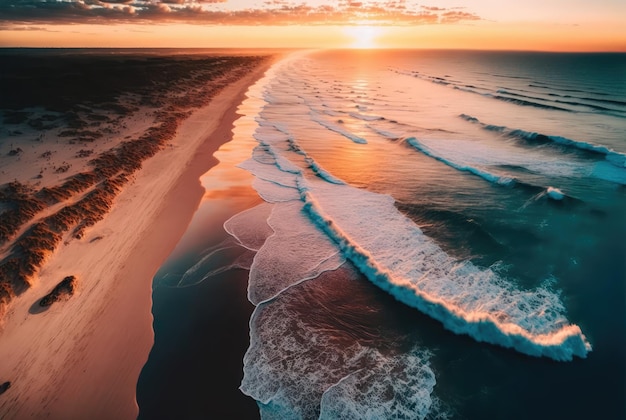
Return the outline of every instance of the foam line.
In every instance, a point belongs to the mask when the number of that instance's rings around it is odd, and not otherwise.
[[[485,97],[511,103],[522,106],[529,106],[542,109],[563,111],[566,112],[576,112],[570,109],[553,105],[549,105],[543,103],[519,98],[515,98],[504,96],[498,92],[488,91],[484,93],[467,87],[469,85],[464,85],[462,86],[443,78],[425,75],[415,72],[409,72],[396,70],[396,73],[414,77],[420,79],[444,86],[449,86],[455,89],[470,93],[481,95]],[[547,100],[543,100],[546,102],[551,102]],[[486,90],[488,89],[480,88]]]
[[[345,137],[358,144],[367,144],[367,140],[351,133],[341,128],[334,124],[332,124],[319,118],[316,114],[312,112],[311,115],[311,119],[322,126]]]
[[[233,216],[224,222],[223,227],[228,234],[237,239],[240,245],[252,251],[258,251],[263,245],[266,239],[274,233],[270,226],[266,224],[274,205],[265,202],[249,209],[243,211]]]
[[[377,362],[373,368],[367,369],[359,369],[342,378],[326,390],[322,396],[320,406],[320,420],[343,419],[361,419],[408,418],[423,419],[432,414],[433,398],[432,393],[436,382],[434,373],[428,365],[429,356],[423,352],[413,350],[404,354],[391,357],[384,357],[376,352],[372,352],[372,356]]]
[[[421,143],[414,137],[406,138],[406,142],[414,148],[426,155],[447,165],[457,170],[471,173],[480,177],[489,182],[500,185],[511,186],[515,185],[516,181],[514,178],[496,175],[481,169],[467,165],[460,164],[445,158],[432,152],[429,148]]]
[[[288,145],[288,150],[292,151],[304,157],[309,169],[320,178],[328,182],[341,185],[346,183],[345,182],[331,174],[326,170],[303,150],[291,134],[288,129],[279,124],[266,124],[266,126],[272,126],[286,136],[285,140]],[[287,164],[280,154],[277,154],[272,145],[261,139],[260,142],[268,153],[274,160],[275,162],[279,162],[278,159],[281,159],[282,165],[287,168],[285,171],[296,174],[301,174],[302,171],[298,168],[293,167],[290,162]],[[247,169],[245,166],[250,164],[246,161],[240,165],[242,168]],[[253,169],[250,172],[257,174]],[[290,187],[292,185],[285,185]]]
[[[373,131],[379,135],[386,138],[390,140],[397,140],[403,137],[401,136],[389,131],[379,129],[371,125],[367,125],[367,128]]]
[[[458,334],[466,334],[481,342],[486,342],[517,350],[522,353],[533,356],[545,356],[561,361],[569,361],[575,356],[584,358],[592,348],[577,325],[565,325],[551,332],[534,333],[519,325],[509,321],[498,319],[499,314],[487,312],[480,309],[466,310],[460,306],[449,303],[444,298],[428,293],[419,287],[420,282],[427,281],[429,274],[427,270],[417,282],[396,276],[386,268],[380,265],[372,254],[355,241],[328,215],[312,193],[304,189],[301,196],[305,203],[304,208],[314,223],[335,241],[346,258],[350,260],[372,283],[389,293],[404,304],[415,308],[441,322],[448,329]]]
[[[527,355],[548,357],[558,360],[570,360],[574,357],[585,357],[592,347],[578,326],[570,323],[564,315],[565,310],[558,294],[545,285],[531,290],[520,290],[513,280],[505,279],[491,269],[481,269],[469,262],[457,262],[423,234],[419,228],[396,209],[392,197],[329,181],[326,177],[333,176],[325,171],[323,176],[310,176],[311,163],[301,159],[306,153],[285,130],[277,129],[280,133],[270,130],[259,130],[255,136],[262,146],[256,152],[267,155],[246,168],[256,175],[267,176],[268,166],[274,179],[289,178],[288,182],[263,182],[255,186],[263,198],[271,202],[285,190],[297,194],[297,200],[275,204],[271,225],[274,235],[268,238],[255,258],[251,271],[265,290],[253,299],[258,302],[294,291],[290,285],[318,271],[322,263],[339,250],[342,257],[351,261],[371,282],[403,303],[417,309],[442,323],[444,327],[458,334],[465,334],[479,341],[514,349]],[[467,171],[491,182],[503,183],[516,182],[508,177],[502,177],[443,158],[412,137],[407,142],[427,154],[457,169]],[[272,284],[287,271],[291,279],[282,284]],[[289,263],[271,272],[275,263],[289,257]],[[313,254],[299,252],[304,242],[313,250]],[[372,229],[372,225],[379,225],[383,229]],[[294,266],[305,274],[295,273]],[[261,128],[272,128],[267,124]]]
[[[384,120],[385,118],[381,116],[362,114],[363,113],[350,112],[349,114],[351,117],[365,121],[371,121]]]
[[[576,102],[571,100],[553,99],[552,101],[556,103],[575,106],[582,107],[586,107],[593,110],[602,111],[615,112],[619,112],[621,111],[603,106],[581,102]],[[502,89],[500,89],[496,92],[499,94],[507,95],[520,98],[535,100],[541,100],[546,101],[546,99],[536,97],[517,93]],[[564,96],[553,94],[551,94],[557,97],[566,98],[573,98],[570,96]]]
[[[514,137],[528,141],[532,141],[551,142],[559,145],[597,154],[604,155],[609,162],[618,167],[622,168],[626,167],[626,154],[614,151],[614,150],[602,145],[597,145],[590,143],[578,141],[559,136],[549,135],[517,129],[512,129],[505,126],[490,125],[482,122],[476,118],[466,114],[461,114],[459,117],[465,120],[479,125],[484,129],[490,131],[494,131],[502,133],[508,136]]]
[[[331,183],[341,185],[346,183],[334,176],[324,169],[313,159],[307,156],[305,160],[313,172],[321,178]]]

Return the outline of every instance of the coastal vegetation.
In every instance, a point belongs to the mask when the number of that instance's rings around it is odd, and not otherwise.
[[[57,143],[47,145],[47,150],[39,156],[45,162],[64,144],[94,144],[112,139],[110,147],[105,147],[96,155],[93,149],[81,149],[73,155],[80,158],[91,158],[78,170],[65,160],[53,168],[55,174],[68,174],[60,183],[39,187],[28,180],[16,179],[0,186],[0,319],[4,314],[11,299],[33,285],[38,271],[49,257],[61,243],[83,238],[88,229],[107,215],[119,193],[145,161],[163,149],[175,135],[179,124],[197,108],[204,106],[224,87],[243,76],[260,61],[261,57],[235,56],[230,57],[182,56],[62,56],[51,55],[36,58],[24,56],[8,61],[0,78],[0,89],[3,93],[0,105],[5,125],[23,124],[40,129],[39,140],[47,134]],[[115,137],[115,126],[122,126],[139,111],[152,116],[149,127],[129,138]],[[43,113],[31,110],[43,108]],[[43,169],[37,178],[42,179]]]

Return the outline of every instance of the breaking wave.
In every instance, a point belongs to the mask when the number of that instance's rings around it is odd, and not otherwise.
[[[410,71],[399,69],[390,69],[398,74],[409,76],[454,89],[521,106],[526,106],[541,109],[573,113],[578,112],[596,112],[623,118],[626,114],[623,109],[625,102],[617,100],[609,100],[587,96],[562,95],[553,93],[547,94],[520,89],[510,88],[505,89],[471,84],[445,77],[434,76],[416,71]],[[547,89],[549,87],[531,83],[526,86],[543,89]],[[588,93],[581,90],[574,90],[560,89],[565,92]],[[511,79],[523,79],[525,78],[496,75],[491,75],[497,77],[503,77]]]
[[[529,290],[518,290],[513,282],[503,278],[491,269],[480,269],[471,263],[455,261],[423,234],[420,229],[397,210],[391,197],[325,181],[307,174],[306,169],[299,167],[289,159],[289,147],[283,139],[273,134],[261,141],[261,150],[267,155],[266,159],[249,160],[244,167],[256,175],[268,179],[286,179],[280,182],[254,185],[265,200],[290,209],[278,217],[280,223],[270,225],[275,230],[288,225],[284,238],[271,243],[272,236],[261,249],[252,268],[251,279],[258,275],[268,279],[260,281],[251,281],[250,294],[252,302],[260,302],[274,297],[300,280],[318,275],[320,265],[331,257],[333,247],[339,250],[342,257],[348,259],[373,283],[407,305],[416,308],[441,322],[448,329],[459,334],[466,334],[477,340],[507,347],[532,356],[545,356],[558,360],[571,360],[574,356],[585,357],[591,347],[579,327],[568,323],[558,293],[550,291],[547,286]],[[279,259],[290,261],[279,270],[283,274],[288,267],[302,267],[301,271],[278,285],[272,284],[269,291],[256,292],[278,276],[261,272],[270,269]],[[256,265],[267,246],[271,253],[270,264]],[[313,250],[314,257],[298,253],[304,243]],[[284,196],[276,190],[289,189],[289,205],[281,204]],[[372,224],[380,226],[385,235],[371,229]]]
[[[503,126],[492,125],[481,122],[479,119],[466,114],[462,114],[458,116],[465,120],[479,125],[485,130],[498,132],[508,136],[530,141],[548,143],[553,143],[558,145],[576,149],[582,151],[605,156],[607,161],[619,168],[626,168],[626,154],[615,151],[606,146],[573,140],[565,137],[544,134],[517,129],[513,129]]]
[[[414,137],[406,138],[407,143],[427,156],[431,157],[455,169],[473,174],[480,177],[489,182],[496,184],[510,186],[514,185],[517,181],[513,178],[508,176],[497,175],[482,169],[453,161],[435,153],[429,148]]]
[[[342,128],[335,124],[329,122],[319,117],[319,116],[312,112],[311,115],[311,120],[316,122],[320,125],[347,138],[355,143],[360,144],[366,144],[367,140],[361,137],[355,135]]]

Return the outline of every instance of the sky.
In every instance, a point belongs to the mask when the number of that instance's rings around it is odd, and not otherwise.
[[[248,48],[444,48],[565,51],[626,51],[626,0],[529,0],[510,2],[499,0],[310,0],[306,1],[272,0],[0,0],[0,47],[165,47]]]

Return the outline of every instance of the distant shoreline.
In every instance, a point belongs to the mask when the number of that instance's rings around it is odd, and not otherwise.
[[[106,72],[141,69],[122,62],[112,64],[120,56],[103,61],[110,66],[94,77],[109,82],[98,96],[106,99],[109,89],[126,100],[127,108],[117,113],[113,104],[103,111],[91,97],[91,105],[75,110],[58,98],[56,111],[44,104],[44,111],[29,109],[22,115],[6,105],[11,98],[5,96],[0,104],[5,116],[10,114],[18,124],[4,125],[0,145],[0,184],[4,191],[0,220],[16,208],[17,228],[6,232],[0,258],[4,284],[24,284],[3,294],[9,301],[0,334],[0,382],[11,381],[11,386],[0,398],[0,414],[4,418],[44,417],[57,418],[137,418],[135,396],[137,378],[152,344],[151,289],[152,277],[185,230],[203,194],[198,178],[216,163],[211,154],[231,138],[232,124],[248,87],[262,75],[272,62],[267,58],[233,58],[227,63],[215,63],[220,72],[212,75],[208,62],[162,57],[154,58],[165,74],[162,88],[147,89],[151,96],[118,88]],[[74,296],[67,297],[43,311],[32,309],[64,276],[75,275],[78,283]],[[73,110],[78,127],[67,137],[60,136]],[[19,210],[24,201],[35,203],[27,217]],[[33,257],[21,258],[34,246],[39,252]],[[101,197],[97,191],[108,182],[107,194]],[[66,84],[82,75],[69,75]],[[36,221],[40,230],[27,227]],[[169,81],[179,84],[168,91]],[[39,138],[32,135],[37,132],[48,133]],[[85,181],[68,184],[68,179]],[[48,239],[42,243],[41,230]],[[8,193],[13,182],[13,196]]]

